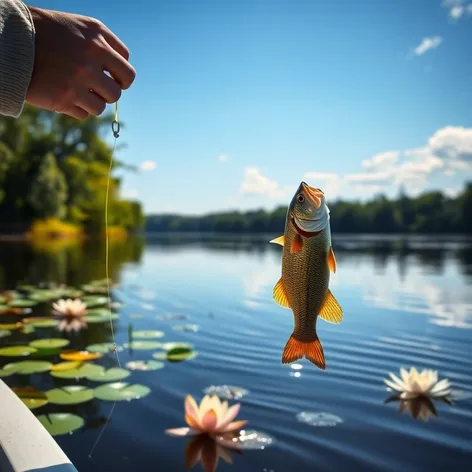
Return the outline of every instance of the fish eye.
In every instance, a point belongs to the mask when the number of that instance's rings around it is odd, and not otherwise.
[[[303,203],[305,199],[303,195],[301,194],[300,193],[297,197],[297,201],[300,203]]]

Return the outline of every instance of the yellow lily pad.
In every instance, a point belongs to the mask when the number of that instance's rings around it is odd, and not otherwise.
[[[19,329],[23,326],[21,322],[17,322],[15,323],[1,323],[0,325],[0,329],[3,330],[14,330]]]
[[[58,371],[58,372],[70,370],[77,368],[81,363],[82,362],[76,361],[64,361],[66,362],[62,362],[52,365],[50,369],[52,371]]]
[[[98,358],[102,357],[102,353],[83,351],[67,351],[69,352],[64,352],[60,354],[60,357],[65,360],[70,361],[77,361],[81,362],[98,359]]]
[[[13,387],[12,390],[22,401],[30,410],[36,409],[47,404],[48,403],[48,399],[45,393],[40,391],[33,387]]]

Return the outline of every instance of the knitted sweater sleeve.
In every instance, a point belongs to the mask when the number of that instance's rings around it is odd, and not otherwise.
[[[35,33],[33,21],[29,10],[21,0],[0,0],[0,115],[18,117],[22,112],[33,70],[35,47]]]

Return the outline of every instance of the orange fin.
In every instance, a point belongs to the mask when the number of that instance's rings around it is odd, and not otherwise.
[[[330,247],[330,249],[328,253],[328,265],[331,271],[334,273],[336,272],[336,259],[332,247]]]
[[[303,242],[301,236],[297,233],[293,240],[292,241],[290,252],[293,254],[294,253],[300,253],[303,248]]]
[[[285,364],[291,363],[301,358],[305,357],[316,366],[325,371],[325,360],[322,346],[317,335],[315,334],[316,338],[310,342],[302,342],[293,337],[293,333],[290,337],[284,349],[282,357],[282,363]]]
[[[270,241],[270,243],[271,243],[280,244],[278,245],[284,246],[284,242],[285,236],[283,235]]]
[[[328,288],[322,308],[319,314],[319,317],[331,323],[340,324],[343,318],[343,311],[341,307]]]
[[[273,289],[273,297],[277,304],[281,306],[286,308],[290,308],[290,305],[286,293],[284,284],[281,277]]]

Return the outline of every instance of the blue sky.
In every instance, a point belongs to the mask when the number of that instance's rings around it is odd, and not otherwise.
[[[116,2],[41,0],[36,6],[88,15],[100,19],[128,45],[137,75],[134,85],[120,98],[120,119],[125,123],[119,141],[128,145],[118,153],[121,160],[141,166],[142,172],[123,175],[123,194],[142,200],[146,212],[202,213],[228,209],[270,208],[287,203],[302,179],[324,190],[328,201],[341,197],[348,199],[367,199],[380,192],[393,197],[402,184],[411,195],[430,189],[442,189],[453,195],[472,177],[472,0],[359,1],[235,0],[114,1]]]

